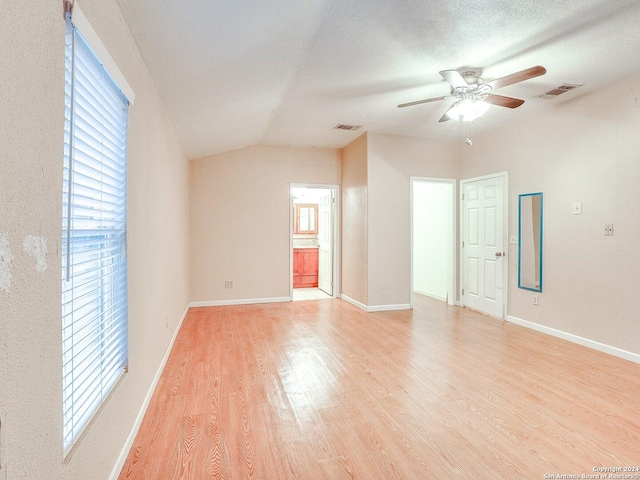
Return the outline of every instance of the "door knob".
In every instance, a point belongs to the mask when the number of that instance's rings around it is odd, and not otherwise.
[[[503,256],[503,252],[496,252],[495,255],[497,257],[501,257]]]

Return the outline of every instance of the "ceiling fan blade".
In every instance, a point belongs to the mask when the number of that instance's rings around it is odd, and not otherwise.
[[[494,80],[485,84],[489,86],[494,90],[509,85],[523,81],[539,76],[546,74],[546,69],[541,66],[535,66]]]
[[[467,83],[462,76],[457,70],[444,70],[439,72],[442,77],[449,82],[454,89],[460,87],[468,87]]]
[[[421,100],[402,104],[398,105],[397,108],[402,108],[426,103],[443,100],[449,98],[449,96],[444,96],[442,97],[438,97]]]
[[[440,123],[445,122],[451,120],[451,117],[448,116],[449,111],[458,105],[461,102],[457,102],[450,106],[449,108],[439,120]]]
[[[510,108],[516,108],[520,106],[524,103],[524,100],[519,99],[511,97],[509,97],[493,94],[488,94],[484,101],[493,105]]]

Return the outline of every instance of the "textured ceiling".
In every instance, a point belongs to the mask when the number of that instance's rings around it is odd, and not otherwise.
[[[437,123],[452,99],[398,110],[397,104],[450,93],[448,84],[438,75],[439,70],[481,67],[486,81],[538,64],[547,68],[547,75],[500,89],[496,93],[525,99],[526,103],[515,111],[493,106],[486,115],[473,123],[474,132],[488,129],[567,100],[640,72],[640,2],[636,0],[597,1],[593,0],[498,0],[480,1],[458,0],[238,0],[230,1],[209,0],[118,0],[125,18],[178,128],[190,159],[255,144],[330,147],[342,147],[365,131],[384,132],[433,138],[464,139],[464,125],[456,122]],[[585,85],[552,101],[533,98],[565,82]],[[337,124],[363,125],[359,131],[334,130]]]

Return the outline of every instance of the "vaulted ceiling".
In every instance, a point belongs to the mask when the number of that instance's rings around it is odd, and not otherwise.
[[[393,133],[431,138],[464,139],[464,126],[457,122],[437,122],[453,101],[447,100],[399,109],[398,104],[449,93],[449,86],[437,72],[446,69],[481,68],[485,82],[537,64],[545,66],[548,74],[500,89],[497,93],[526,100],[524,105],[514,110],[493,106],[486,115],[472,123],[474,131],[489,129],[571,99],[640,72],[640,2],[636,0],[487,0],[239,0],[231,1],[209,0],[118,0],[124,16],[178,128],[190,159],[255,144],[330,147],[342,147],[365,131]],[[564,83],[585,85],[550,101],[535,97]],[[337,124],[362,125],[359,131],[335,130]]]

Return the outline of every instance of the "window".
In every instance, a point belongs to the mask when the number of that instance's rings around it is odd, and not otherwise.
[[[128,101],[72,22],[67,19],[66,52],[65,113],[62,233],[62,336],[63,376],[63,429],[65,453],[69,451],[80,434],[127,367],[128,356],[127,324],[126,199],[126,152]]]
[[[318,234],[318,204],[294,204],[294,234]]]

